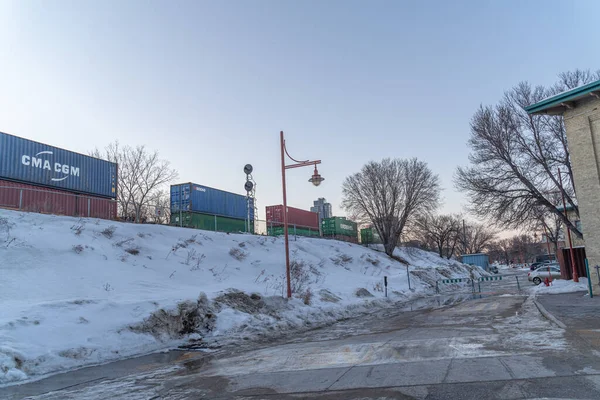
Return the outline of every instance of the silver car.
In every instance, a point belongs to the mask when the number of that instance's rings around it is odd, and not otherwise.
[[[533,282],[536,285],[538,285],[544,280],[551,277],[552,280],[557,279],[561,279],[560,265],[556,264],[552,264],[546,265],[541,266],[534,271],[528,272],[528,280]]]

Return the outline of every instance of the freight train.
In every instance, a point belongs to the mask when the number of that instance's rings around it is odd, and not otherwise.
[[[5,133],[0,132],[0,207],[19,210],[72,216],[115,219],[117,214],[117,164]]]

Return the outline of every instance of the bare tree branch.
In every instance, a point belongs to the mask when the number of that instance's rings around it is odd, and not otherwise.
[[[343,194],[342,206],[351,214],[357,216],[357,222],[372,224],[383,242],[386,254],[391,256],[405,228],[415,222],[418,217],[432,212],[438,207],[440,187],[438,177],[431,172],[426,163],[413,159],[408,160],[394,159],[384,159],[380,162],[369,162],[357,173],[346,178],[342,186]]]
[[[160,159],[157,151],[151,152],[147,150],[145,146],[138,146],[134,148],[129,146],[121,147],[118,142],[108,144],[103,154],[98,148],[91,152],[93,156],[105,158],[118,164],[117,199],[121,218],[141,222],[148,219],[148,209],[151,205],[155,206],[161,197],[162,190],[167,183],[177,178],[178,174],[170,165],[168,161]]]
[[[471,167],[458,167],[455,177],[455,186],[466,193],[470,202],[469,211],[479,217],[492,219],[496,226],[503,228],[521,228],[525,225],[540,230],[540,215],[547,219],[552,215],[581,239],[583,235],[565,215],[556,197],[556,192],[564,194],[568,206],[578,215],[578,206],[576,201],[569,153],[563,119],[559,116],[533,116],[524,111],[524,107],[557,93],[600,78],[600,71],[594,72],[577,70],[559,75],[560,81],[552,88],[534,87],[524,82],[511,89],[495,107],[480,107],[471,120],[471,136],[469,140]],[[560,187],[557,173],[558,169],[565,171],[562,188]]]

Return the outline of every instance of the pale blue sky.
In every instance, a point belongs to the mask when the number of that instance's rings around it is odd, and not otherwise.
[[[124,144],[143,144],[156,149],[178,169],[181,179],[236,192],[243,193],[243,164],[254,164],[260,218],[264,218],[264,205],[281,204],[281,184],[278,133],[284,129],[292,157],[323,159],[320,171],[327,180],[317,189],[307,183],[312,171],[307,168],[288,172],[289,205],[307,209],[317,197],[326,197],[333,205],[334,213],[340,214],[341,184],[346,175],[358,171],[364,162],[385,157],[418,157],[439,174],[444,188],[444,211],[460,212],[465,199],[452,188],[452,176],[456,165],[467,163],[469,119],[479,105],[497,102],[504,90],[524,79],[536,84],[551,84],[559,72],[571,69],[600,67],[597,20],[600,10],[599,1],[361,1],[78,1],[0,1],[0,130],[83,153],[117,139]]]

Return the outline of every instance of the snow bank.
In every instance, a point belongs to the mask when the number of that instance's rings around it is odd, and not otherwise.
[[[283,240],[278,238],[237,234],[229,234],[153,225],[140,225],[0,210],[0,384],[12,383],[73,368],[161,350],[185,343],[212,344],[277,334],[290,329],[308,328],[371,311],[373,307],[390,306],[396,301],[433,292],[437,279],[481,276],[481,270],[416,249],[402,248],[395,255],[406,263],[395,261],[382,253],[357,245],[331,240],[308,238],[292,239],[290,253],[296,298],[288,302],[282,298],[285,287]],[[383,293],[383,276],[388,276],[390,299],[385,299]],[[412,291],[408,289],[407,264],[411,275]]]
[[[538,285],[532,289],[536,294],[552,294],[569,293],[583,291],[588,291],[588,281],[586,277],[579,278],[579,283],[574,282],[571,280],[561,280],[559,279],[553,280],[551,286],[546,286],[542,283],[543,284]]]

